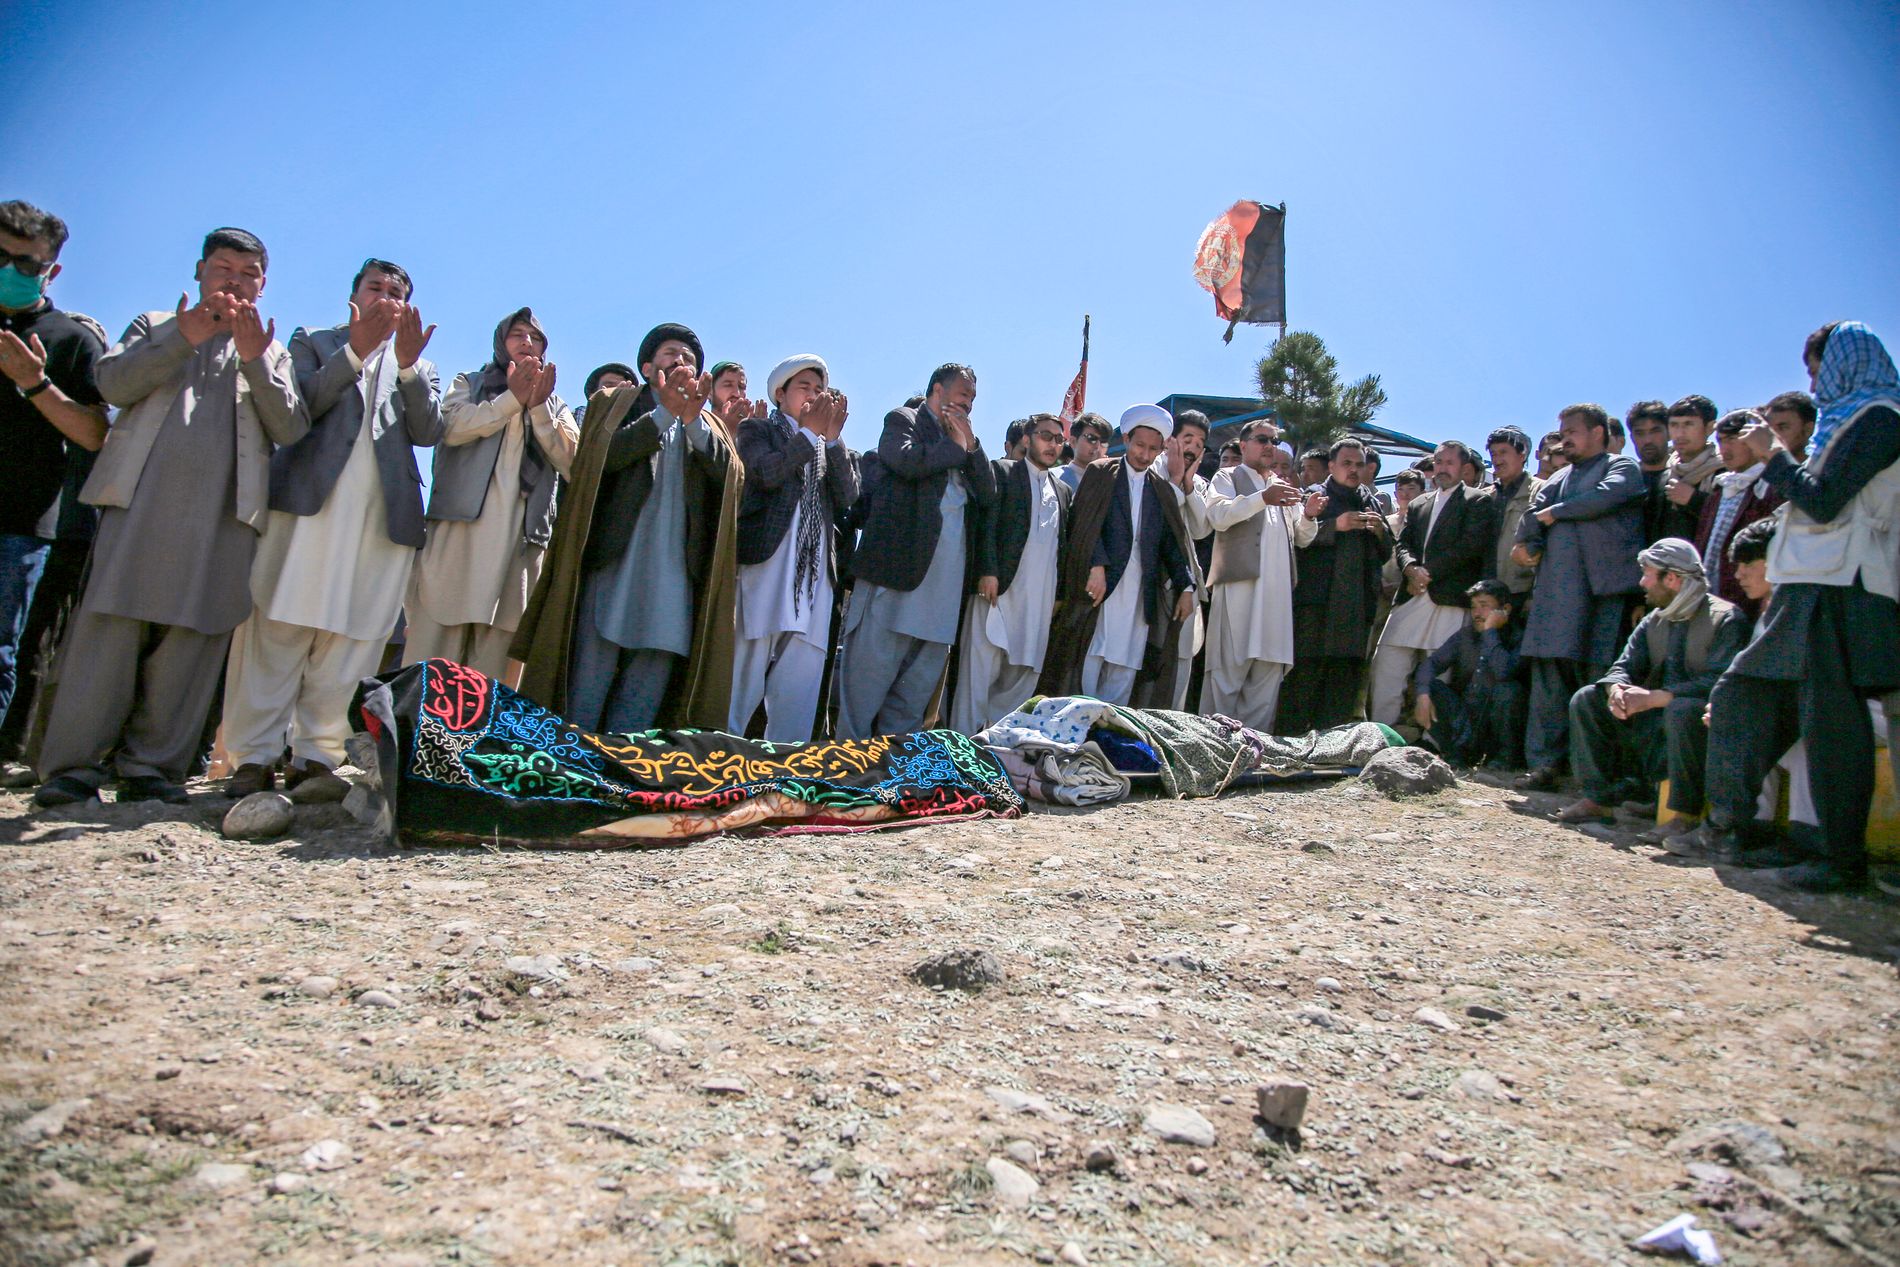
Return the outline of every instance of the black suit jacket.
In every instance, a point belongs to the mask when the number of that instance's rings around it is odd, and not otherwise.
[[[974,577],[993,576],[997,578],[999,595],[1007,591],[1012,583],[1029,535],[1030,466],[1025,460],[999,459],[991,463],[996,477],[997,499],[983,518],[977,541]],[[1060,507],[1060,531],[1057,556],[1058,564],[1066,548],[1068,523],[1073,494],[1066,484],[1051,473],[1050,480]]]
[[[968,451],[949,437],[928,407],[899,408],[887,414],[877,451],[880,479],[864,520],[854,563],[856,579],[907,592],[916,588],[928,572],[942,526],[940,499],[952,471],[962,473],[971,505],[966,515],[966,536],[996,498],[995,474],[980,445]],[[974,553],[966,539],[966,555],[973,563]]]
[[[1192,576],[1182,544],[1168,526],[1159,498],[1172,495],[1152,468],[1138,474],[1125,468],[1114,482],[1109,509],[1091,558],[1091,567],[1104,566],[1107,593],[1112,594],[1125,573],[1130,556],[1138,547],[1144,581],[1144,610],[1150,626],[1172,614],[1160,611],[1161,586],[1164,579],[1178,592],[1193,589]],[[1140,481],[1144,498],[1139,542],[1134,539],[1129,481]]]
[[[1394,548],[1401,570],[1417,563],[1431,574],[1426,597],[1440,606],[1469,606],[1466,590],[1486,574],[1487,565],[1494,559],[1499,509],[1492,496],[1460,483],[1449,490],[1438,490],[1429,495],[1441,502],[1429,542],[1425,541],[1426,517],[1411,512]],[[1400,606],[1412,596],[1403,584],[1393,606]]]
[[[776,410],[767,419],[744,419],[735,438],[746,480],[737,522],[737,563],[750,566],[768,561],[780,546],[792,522],[803,491],[806,468],[818,454],[808,437],[797,432],[787,435],[782,424],[785,415]],[[835,442],[827,446],[824,489],[826,514],[834,521],[851,510],[859,495],[857,465],[844,445]]]
[[[661,449],[661,434],[650,391],[643,387],[630,411],[609,442],[595,501],[583,559],[583,570],[591,571],[618,560],[625,552],[654,481],[650,458]],[[713,428],[709,453],[703,454],[689,443],[686,448],[687,557],[689,574],[696,581],[703,579],[715,543],[719,508],[730,451],[717,428]]]

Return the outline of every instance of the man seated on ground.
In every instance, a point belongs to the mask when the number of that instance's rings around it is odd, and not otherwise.
[[[1665,775],[1670,782],[1669,805],[1679,816],[1664,828],[1672,834],[1692,828],[1702,813],[1708,736],[1701,716],[1716,679],[1748,640],[1750,620],[1739,608],[1710,594],[1701,561],[1691,542],[1666,537],[1637,554],[1648,613],[1629,638],[1621,656],[1599,682],[1580,687],[1570,701],[1570,756],[1584,795],[1556,815],[1562,823],[1613,819],[1612,805],[1625,793],[1634,812],[1654,812],[1653,789]]]
[[[1432,746],[1458,765],[1474,766],[1484,759],[1494,769],[1519,765],[1523,730],[1519,721],[1523,687],[1516,681],[1519,635],[1512,626],[1513,594],[1503,582],[1489,578],[1472,584],[1466,592],[1469,605],[1468,622],[1420,664],[1415,675],[1416,702],[1413,716]]]

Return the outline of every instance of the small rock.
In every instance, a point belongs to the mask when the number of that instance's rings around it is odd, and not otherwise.
[[[576,1066],[573,1071],[576,1077],[585,1082],[597,1083],[607,1081],[609,1074],[609,1064],[604,1061],[595,1061],[581,1064]]]
[[[1506,1013],[1499,1009],[1481,1004],[1473,1004],[1466,1007],[1465,1014],[1471,1018],[1489,1022],[1497,1022],[1506,1019]]]
[[[974,992],[1006,980],[1002,965],[995,955],[985,950],[964,948],[929,957],[912,966],[908,975],[922,984],[947,989],[956,989]]]
[[[268,1188],[273,1194],[288,1195],[297,1192],[308,1186],[309,1180],[307,1176],[291,1172],[283,1172],[275,1175],[269,1183]]]
[[[1062,855],[1052,855],[1042,860],[1039,866],[1046,870],[1053,870],[1062,868],[1066,861]]]
[[[1029,1141],[1018,1139],[1009,1141],[1005,1146],[1004,1153],[1012,1162],[1026,1169],[1035,1167],[1039,1158],[1035,1145]]]
[[[90,1104],[90,1099],[81,1098],[58,1101],[33,1114],[13,1127],[12,1136],[16,1142],[31,1143],[57,1136],[63,1132],[69,1119],[74,1113]]]
[[[689,1050],[690,1044],[680,1035],[671,1029],[656,1026],[648,1029],[642,1033],[641,1038],[656,1050],[669,1055],[679,1055]]]
[[[1143,1120],[1143,1128],[1167,1142],[1185,1144],[1198,1147],[1212,1147],[1216,1141],[1216,1133],[1211,1123],[1196,1110],[1183,1106],[1157,1104],[1149,1108]]]
[[[1065,1120],[1067,1116],[1044,1097],[1001,1086],[985,1087],[986,1093],[1009,1113],[1031,1114],[1056,1122]]]
[[[1030,1204],[1039,1190],[1039,1182],[1031,1175],[1011,1162],[998,1157],[991,1157],[986,1163],[986,1168],[992,1179],[996,1197],[1001,1204],[1015,1208],[1023,1208]]]
[[[1302,846],[1302,852],[1315,855],[1333,855],[1336,851],[1329,845],[1319,840],[1310,840]]]
[[[1449,764],[1422,747],[1409,746],[1398,748],[1388,748],[1378,753],[1362,767],[1359,779],[1389,797],[1399,797],[1429,793],[1455,786],[1457,779]]]
[[[386,991],[378,989],[370,989],[357,996],[356,1003],[362,1006],[380,1008],[396,1008],[401,1006],[400,1001],[393,995]]]
[[[1403,844],[1403,835],[1395,831],[1381,831],[1368,834],[1365,838],[1369,843],[1390,844]]]
[[[1466,1169],[1471,1166],[1473,1159],[1470,1155],[1454,1154],[1438,1148],[1428,1146],[1421,1150],[1424,1157],[1449,1168]]]
[[[183,1071],[182,1066],[172,1065],[158,1067],[153,1074],[156,1081],[168,1081],[180,1077]]]
[[[557,984],[569,980],[569,974],[565,968],[560,957],[551,954],[532,956],[511,956],[504,960],[504,969],[518,978],[537,984]]]
[[[1117,1168],[1118,1162],[1117,1155],[1112,1147],[1104,1143],[1092,1145],[1086,1156],[1085,1167],[1091,1173],[1111,1173]]]
[[[1207,966],[1188,950],[1177,949],[1160,953],[1152,957],[1154,963],[1167,970],[1195,973],[1205,972]]]
[[[145,1267],[153,1261],[158,1249],[158,1242],[149,1236],[139,1235],[134,1238],[132,1242],[121,1249],[118,1256],[112,1262],[111,1267]]]
[[[1256,1088],[1257,1111],[1260,1117],[1270,1124],[1288,1130],[1297,1129],[1301,1124],[1308,1105],[1310,1090],[1306,1084],[1293,1081],[1280,1081],[1264,1084]]]
[[[286,794],[292,802],[299,805],[334,804],[345,801],[354,786],[347,780],[333,771],[323,774],[306,778]]]
[[[618,960],[610,965],[610,970],[616,973],[627,974],[646,974],[659,970],[663,963],[656,958],[635,956]]]
[[[706,922],[721,922],[739,917],[744,913],[739,905],[732,903],[721,903],[705,907],[699,913],[699,917]]]
[[[1074,1267],[1088,1267],[1089,1260],[1077,1242],[1070,1241],[1063,1244],[1059,1250],[1057,1256],[1059,1260]]]
[[[1202,1158],[1198,1156],[1194,1156],[1187,1161],[1185,1169],[1189,1175],[1198,1177],[1204,1175],[1209,1169],[1208,1163]]]
[[[327,999],[336,991],[339,983],[336,977],[314,975],[303,978],[295,987],[298,993],[314,999]]]
[[[223,818],[220,830],[225,838],[235,840],[266,840],[274,838],[289,830],[294,818],[294,808],[288,796],[272,791],[260,791],[244,797],[231,806]]]
[[[1343,993],[1344,987],[1337,979],[1330,977],[1319,977],[1314,984],[1316,989],[1329,993]]]
[[[1482,1100],[1519,1102],[1521,1097],[1504,1086],[1496,1076],[1484,1069],[1469,1069],[1459,1075],[1454,1084],[1454,1089],[1460,1094],[1468,1098]]]
[[[475,1014],[478,1020],[489,1022],[500,1020],[504,1014],[501,1008],[491,1001],[483,1001],[475,1008]]]
[[[1423,1007],[1414,1012],[1414,1019],[1427,1026],[1446,1033],[1456,1032],[1460,1030],[1461,1026],[1440,1009],[1429,1007]]]
[[[347,1148],[340,1140],[325,1139],[305,1150],[300,1158],[300,1162],[307,1170],[330,1171],[340,1169],[347,1164]]]
[[[748,1086],[742,1079],[731,1076],[721,1076],[707,1079],[700,1083],[700,1090],[709,1094],[745,1096],[748,1092]]]
[[[238,1164],[213,1162],[202,1165],[193,1175],[194,1181],[202,1186],[213,1188],[224,1188],[248,1181],[251,1173],[248,1166]]]

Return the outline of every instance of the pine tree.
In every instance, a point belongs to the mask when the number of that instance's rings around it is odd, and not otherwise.
[[[1306,331],[1291,331],[1275,342],[1255,366],[1258,393],[1273,410],[1284,438],[1295,446],[1296,452],[1326,445],[1352,427],[1369,422],[1387,400],[1378,375],[1368,375],[1342,388],[1339,381],[1337,361],[1317,335]]]

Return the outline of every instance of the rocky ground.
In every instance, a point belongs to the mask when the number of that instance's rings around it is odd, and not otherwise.
[[[1691,1211],[1737,1266],[1900,1261],[1900,919],[1882,898],[1796,898],[1742,874],[1680,864],[1618,832],[1583,835],[1542,819],[1558,802],[1470,783],[1400,804],[1348,783],[846,837],[723,839],[670,851],[545,853],[386,849],[335,807],[302,807],[292,835],[263,845],[222,840],[215,791],[184,807],[98,805],[42,814],[0,801],[0,1264],[259,1262],[694,1264],[824,1263],[1369,1264],[1636,1263],[1631,1237]],[[1299,1130],[1257,1119],[1256,1087],[1288,1080],[1311,1088]],[[924,985],[908,973],[929,955],[977,950]]]

